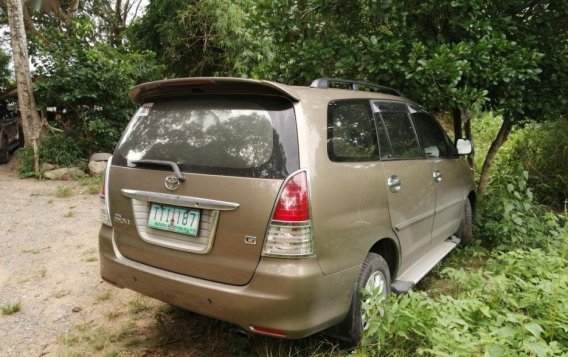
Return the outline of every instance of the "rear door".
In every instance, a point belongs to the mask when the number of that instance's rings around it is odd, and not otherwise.
[[[377,123],[380,145],[381,157],[387,183],[388,204],[392,225],[400,241],[404,264],[399,271],[402,271],[416,260],[418,256],[430,249],[431,239],[431,233],[435,208],[435,200],[432,176],[432,163],[423,157],[414,128],[410,119],[408,106],[404,103],[375,101],[373,106]]]
[[[287,99],[257,95],[211,95],[154,99],[141,107],[129,125],[114,154],[109,177],[110,214],[113,221],[115,243],[121,254],[134,261],[181,274],[236,285],[246,284],[251,278],[259,261],[265,232],[275,200],[284,178],[299,168],[297,136],[293,106]],[[169,167],[146,160],[174,162],[183,173],[185,181],[180,181]]]
[[[433,242],[441,242],[456,232],[459,226],[463,212],[465,195],[465,183],[462,159],[456,154],[450,140],[434,117],[428,113],[417,109],[413,109],[411,116],[420,140],[421,146],[427,158],[432,164],[432,175],[434,179],[436,208],[432,236]]]

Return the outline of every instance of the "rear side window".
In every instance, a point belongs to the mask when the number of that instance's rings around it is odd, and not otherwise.
[[[372,161],[379,160],[379,155],[376,130],[370,106],[368,100],[342,100],[329,103],[328,111],[328,138],[327,145],[329,158],[333,161],[342,162],[349,162]]]
[[[177,163],[182,171],[198,173],[267,178],[282,178],[299,169],[298,149],[296,125],[292,104],[287,100],[273,97],[243,96],[200,96],[157,100],[153,103],[146,103],[137,113],[126,130],[114,154],[113,165],[128,166],[128,160],[150,159],[173,161]]]

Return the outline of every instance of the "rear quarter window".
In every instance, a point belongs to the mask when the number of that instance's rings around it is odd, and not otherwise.
[[[372,161],[379,160],[379,155],[376,130],[370,105],[368,100],[341,100],[331,102],[328,107],[328,136],[327,145],[329,158],[333,161],[340,162],[349,162]]]

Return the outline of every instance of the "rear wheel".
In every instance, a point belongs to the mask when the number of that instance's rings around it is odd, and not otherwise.
[[[471,243],[473,240],[473,213],[471,203],[469,199],[466,199],[465,204],[464,211],[464,215],[461,222],[460,226],[456,234],[457,237],[460,238],[461,242],[466,245]]]
[[[359,278],[353,296],[350,309],[348,314],[342,325],[343,335],[349,343],[354,346],[359,344],[365,331],[370,327],[370,321],[367,317],[362,307],[363,303],[367,304],[371,304],[373,299],[378,299],[377,304],[384,304],[386,298],[390,294],[390,290],[391,279],[388,265],[382,256],[374,253],[369,253],[366,258],[362,266]],[[375,305],[377,314],[381,317],[384,315],[384,309],[380,306]],[[362,288],[371,294],[363,297],[360,291]]]
[[[24,137],[23,127],[22,126],[18,126],[18,147],[24,147],[25,142]]]
[[[6,163],[8,162],[10,157],[10,153],[8,145],[8,141],[6,137],[3,137],[0,143],[0,163]]]

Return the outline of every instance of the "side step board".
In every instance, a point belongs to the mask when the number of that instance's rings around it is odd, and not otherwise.
[[[452,236],[434,248],[427,254],[423,256],[398,276],[398,279],[391,283],[391,290],[395,293],[399,294],[408,292],[412,288],[437,264],[451,251],[460,243],[460,239],[455,236]]]

